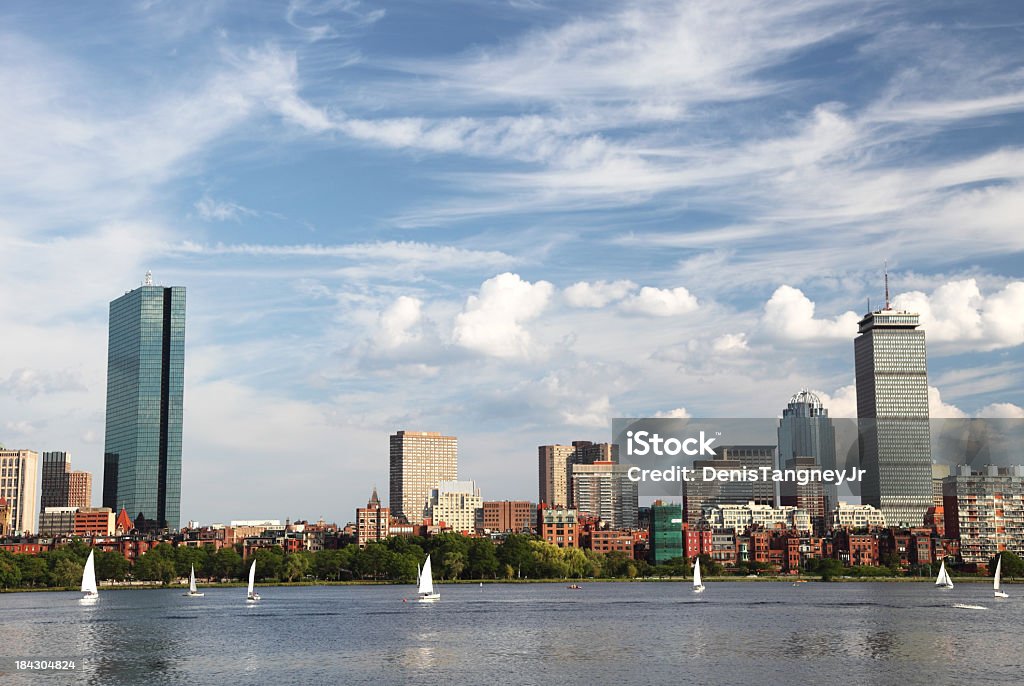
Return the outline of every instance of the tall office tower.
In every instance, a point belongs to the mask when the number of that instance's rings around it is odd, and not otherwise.
[[[578,464],[572,466],[572,485],[574,506],[580,514],[588,514],[607,522],[609,527],[615,529],[632,529],[638,527],[638,484],[628,478],[628,467],[608,461],[598,461],[591,464]]]
[[[184,366],[185,288],[154,286],[149,272],[142,286],[128,292],[110,303],[105,449],[102,505],[118,512],[123,506],[134,520],[142,517],[142,529],[178,529],[180,516],[181,449]]]
[[[879,508],[889,525],[922,526],[932,502],[932,478],[925,334],[919,327],[919,314],[891,309],[888,294],[888,280],[886,275],[886,301],[884,309],[867,313],[859,323],[859,335],[854,339],[860,465],[865,471],[862,484],[862,502]]]
[[[10,531],[31,534],[37,532],[38,514],[37,500],[39,495],[39,456],[37,452],[29,450],[9,450],[0,448],[0,498],[5,499],[10,512]]]
[[[42,452],[42,472],[40,496],[40,512],[44,511],[47,507],[67,508],[91,508],[92,475],[88,472],[80,471],[71,471],[71,457],[69,452]]]
[[[409,523],[419,524],[427,514],[431,491],[437,488],[442,481],[453,481],[457,479],[457,438],[453,436],[444,436],[437,432],[399,431],[390,436],[390,514],[396,517],[405,517]]]
[[[40,512],[49,507],[68,507],[69,485],[69,477],[71,469],[71,458],[70,453],[61,451],[42,452],[41,487],[40,492]]]
[[[710,460],[694,460],[695,480],[682,483],[684,517],[688,525],[695,526],[701,521],[703,509],[726,504],[744,505],[750,502],[760,505],[776,506],[775,483],[758,478],[756,481],[723,481],[715,479],[704,481],[703,470],[707,466],[719,470],[775,468],[775,445],[739,445],[719,447],[717,455]]]
[[[778,427],[778,461],[781,468],[811,468],[836,469],[835,428],[819,397],[804,388],[792,397],[784,411]],[[834,483],[816,482],[816,488],[804,489],[803,496],[808,496],[820,489],[824,496],[824,502],[814,508],[815,512],[821,511],[819,523],[824,524],[825,513],[831,510],[838,502],[838,490]],[[791,482],[781,482],[780,487],[781,505],[801,506],[786,500],[797,497],[797,493],[790,488]],[[790,461],[800,457],[799,465],[790,466]],[[817,514],[811,513],[812,521]],[[805,458],[813,458],[812,462]]]
[[[573,507],[572,471],[573,465],[583,465],[598,462],[609,462],[618,464],[618,444],[602,443],[596,444],[590,441],[575,441],[570,445],[547,445],[538,447],[539,487],[539,502],[554,507]]]

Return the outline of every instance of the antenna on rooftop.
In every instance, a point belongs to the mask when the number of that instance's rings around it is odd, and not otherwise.
[[[885,309],[888,310],[890,309],[890,299],[888,279],[887,264],[887,260],[884,263],[884,273],[885,295]]]
[[[153,286],[153,281],[152,274],[151,270],[147,270],[143,284],[143,285],[148,286]]]

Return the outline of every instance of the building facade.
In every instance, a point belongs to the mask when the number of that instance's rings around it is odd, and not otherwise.
[[[29,450],[16,450],[0,449],[0,496],[7,501],[11,514],[10,530],[17,533],[33,534],[38,532],[38,507],[40,474],[39,467],[39,453]]]
[[[561,548],[579,548],[579,523],[577,513],[574,509],[555,507],[549,507],[541,503],[538,507],[537,523],[538,535],[542,540]]]
[[[606,523],[609,528],[618,529],[632,529],[638,527],[638,483],[629,479],[627,466],[607,461],[599,461],[588,464],[573,464],[572,469],[572,482],[573,500],[577,512],[599,518]]]
[[[945,527],[948,536],[959,539],[961,559],[966,563],[986,564],[1000,552],[1007,551],[1024,556],[1024,466],[1004,467],[988,466],[977,472],[966,466],[960,466],[955,475],[943,479]]]
[[[457,437],[445,436],[437,432],[407,431],[402,430],[390,436],[390,509],[393,516],[406,518],[411,524],[420,524],[427,513],[431,493],[443,481],[457,480]]]
[[[890,525],[921,526],[932,503],[931,460],[925,333],[919,326],[919,314],[889,308],[888,296],[885,309],[867,313],[859,323],[859,333],[854,341],[860,464],[865,471],[862,483],[862,502],[880,509]]]
[[[62,507],[85,508],[91,507],[92,487],[92,475],[88,472],[71,470],[71,456],[68,451],[42,452],[42,466],[40,488],[40,511],[44,511],[47,507]]]
[[[554,507],[575,507],[572,478],[573,465],[588,465],[597,462],[618,463],[618,445],[609,443],[594,443],[590,441],[575,441],[568,445],[555,444],[538,447],[538,501]]]
[[[826,495],[831,491],[834,495],[835,491],[834,485],[827,486],[820,481],[810,479],[806,484],[802,484],[797,481],[788,480],[780,483],[780,505],[794,507],[808,514],[814,531],[820,535],[825,531],[827,514],[829,510],[828,503],[833,496]],[[822,468],[816,457],[810,456],[796,456],[788,459],[784,462],[783,467],[788,470],[813,469]]]
[[[359,548],[365,548],[368,543],[383,541],[390,537],[390,508],[380,506],[381,504],[375,487],[365,508],[356,508],[356,532],[357,544]]]
[[[688,525],[694,526],[700,521],[706,508],[728,504],[743,505],[749,502],[775,507],[776,502],[774,482],[761,480],[744,482],[735,481],[703,480],[703,467],[710,467],[717,470],[728,469],[759,469],[763,467],[770,469],[775,468],[775,446],[767,445],[720,446],[717,456],[707,460],[695,460],[693,466],[696,471],[694,480],[682,483],[684,517]]]
[[[706,509],[704,518],[708,525],[714,529],[727,528],[743,531],[751,527],[772,528],[781,527],[807,533],[812,530],[811,519],[808,513],[795,507],[787,506],[774,507],[750,502],[744,505],[725,504]]]
[[[151,274],[147,274],[145,284],[110,302],[105,443],[102,506],[116,510],[123,505],[135,520],[143,522],[145,528],[178,530],[180,521],[185,312],[185,288],[153,286]]]
[[[830,514],[829,519],[829,529],[852,529],[854,530],[886,527],[885,515],[879,510],[871,505],[859,505],[840,502]]]
[[[649,546],[649,561],[653,564],[661,564],[684,556],[683,545],[683,513],[682,508],[679,504],[657,501],[651,507]]]
[[[483,501],[482,509],[483,528],[489,532],[529,532],[536,529],[536,517],[537,509],[536,504],[526,501]]]
[[[432,490],[427,515],[434,525],[444,525],[456,532],[466,534],[474,534],[478,527],[482,527],[482,517],[483,503],[479,490],[473,481],[464,481],[451,480],[440,482],[436,488]]]

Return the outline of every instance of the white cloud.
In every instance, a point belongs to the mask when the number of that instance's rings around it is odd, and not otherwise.
[[[857,418],[856,389],[855,384],[850,384],[839,388],[832,393],[828,393],[816,390],[812,391],[817,395],[822,402],[823,406],[827,409],[830,417],[835,418]]]
[[[456,316],[451,339],[456,345],[491,356],[503,358],[527,357],[532,353],[532,336],[522,324],[535,318],[547,307],[554,290],[552,284],[543,280],[531,283],[520,278],[518,274],[505,272],[487,280],[481,285],[478,295],[470,295],[462,312]]]
[[[848,311],[831,319],[815,319],[815,304],[801,290],[788,285],[783,285],[778,287],[765,305],[761,322],[765,330],[774,337],[784,340],[800,342],[812,342],[835,339],[852,339],[856,334],[859,317],[852,311]]]
[[[930,418],[964,418],[968,415],[957,407],[951,404],[945,403],[942,399],[939,389],[932,386],[928,386],[929,414]]]
[[[217,201],[207,195],[203,195],[194,205],[200,217],[206,220],[227,221],[237,221],[243,216],[257,216],[257,212],[248,208],[233,202],[227,201]]]
[[[978,417],[989,418],[1014,419],[1024,419],[1024,408],[1011,403],[992,403],[980,409],[977,414]]]
[[[678,287],[671,289],[663,289],[645,286],[636,294],[622,301],[621,307],[624,311],[651,316],[668,317],[685,314],[696,310],[698,306],[697,299],[684,287]]]
[[[422,336],[422,332],[417,330],[422,318],[422,301],[417,298],[403,295],[398,298],[385,310],[379,316],[378,327],[374,340],[379,347],[386,349],[393,349],[408,343],[418,341]]]
[[[594,282],[580,281],[564,289],[563,298],[571,307],[586,308],[601,308],[612,302],[618,301],[637,288],[636,284],[629,280],[607,281],[602,280]]]
[[[984,296],[974,278],[944,283],[929,295],[917,290],[898,295],[894,300],[894,306],[920,313],[922,325],[930,342],[974,343],[977,349],[988,350],[1016,346],[1024,343],[1024,281],[1009,282],[1001,291]]]
[[[659,411],[652,415],[656,418],[675,419],[683,419],[688,418],[691,416],[688,410],[683,407],[676,408],[666,411]]]
[[[712,349],[715,353],[726,354],[736,354],[748,350],[746,333],[728,333],[715,338],[712,344]]]
[[[64,370],[43,370],[20,368],[12,371],[5,380],[0,381],[0,390],[6,391],[21,399],[27,399],[40,394],[44,395],[61,392],[87,390],[75,373]]]

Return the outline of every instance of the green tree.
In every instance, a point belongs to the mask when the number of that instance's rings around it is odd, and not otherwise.
[[[987,566],[989,576],[994,576],[998,558],[1002,555],[1002,576],[1005,578],[1016,578],[1024,576],[1024,559],[1012,552],[1005,551],[991,559]]]
[[[119,552],[113,551],[97,551],[95,557],[95,566],[97,578],[103,580],[123,580],[127,578],[131,571],[131,566],[127,560]]]
[[[241,555],[232,547],[224,547],[217,551],[210,557],[209,570],[210,576],[217,578],[238,579],[242,578],[242,571],[243,563]]]
[[[358,551],[353,557],[353,571],[362,579],[379,579],[384,577],[387,572],[390,552],[384,544],[374,542],[369,544],[363,549]]]
[[[498,548],[496,552],[499,563],[504,564],[515,570],[515,577],[527,577],[536,576],[535,569],[535,560],[531,544],[535,540],[532,536],[525,534],[510,534]]]
[[[19,554],[14,556],[15,562],[19,569],[21,578],[21,583],[25,586],[32,587],[46,585],[48,581],[48,573],[49,569],[46,559],[40,556],[25,554]]]
[[[21,582],[21,570],[18,565],[13,556],[4,551],[0,553],[0,588],[15,588],[20,586]]]
[[[133,577],[145,581],[158,581],[166,585],[176,578],[177,574],[173,554],[161,549],[160,545],[144,553],[135,563],[133,570]]]
[[[58,556],[55,560],[49,572],[49,585],[61,587],[71,587],[78,586],[81,580],[84,565],[77,562],[70,556]]]
[[[449,552],[445,553],[442,562],[442,577],[448,579],[459,579],[466,566],[466,554],[458,550],[452,550]]]
[[[311,554],[307,551],[297,551],[287,555],[285,559],[281,574],[282,579],[291,582],[303,579],[310,570],[312,566],[312,559]]]
[[[484,538],[471,540],[469,546],[467,568],[466,572],[469,578],[479,579],[495,577],[499,566],[498,558],[493,544],[490,539]]]
[[[283,549],[276,546],[257,549],[251,558],[245,561],[244,568],[244,574],[248,574],[249,567],[252,563],[254,558],[256,565],[256,578],[260,580],[278,580],[283,578],[282,573],[284,566],[284,562],[285,554]]]

